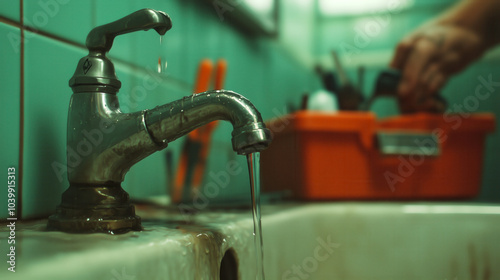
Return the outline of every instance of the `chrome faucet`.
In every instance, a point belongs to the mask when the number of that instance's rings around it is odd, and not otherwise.
[[[114,22],[94,28],[88,35],[86,45],[89,50],[89,55],[81,59],[69,84],[73,91],[69,107],[67,141],[67,157],[69,188],[62,194],[62,202],[58,207],[55,214],[49,217],[48,229],[70,232],[122,232],[141,229],[140,217],[136,216],[134,206],[130,203],[128,194],[120,187],[126,173],[134,164],[155,152],[166,148],[168,143],[203,125],[215,120],[229,120],[233,124],[232,141],[233,150],[239,154],[248,154],[266,149],[271,140],[270,132],[265,126],[259,113],[249,100],[235,92],[223,90],[210,91],[185,97],[179,100],[152,109],[131,113],[123,113],[120,108],[117,96],[121,83],[116,77],[113,64],[106,56],[112,45],[114,36],[140,30],[155,29],[161,36],[172,27],[170,18],[165,13],[149,9],[143,9]]]

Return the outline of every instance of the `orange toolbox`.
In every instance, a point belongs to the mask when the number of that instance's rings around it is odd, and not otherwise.
[[[265,192],[290,191],[294,198],[305,200],[360,199],[364,200],[377,199],[446,199],[469,198],[477,195],[481,183],[483,156],[486,135],[495,129],[495,117],[491,114],[454,115],[450,114],[429,114],[423,113],[399,116],[378,120],[374,114],[369,112],[350,112],[328,113],[305,111],[301,111],[271,120],[266,124],[273,134],[273,141],[268,149],[261,153],[261,173],[262,187]]]

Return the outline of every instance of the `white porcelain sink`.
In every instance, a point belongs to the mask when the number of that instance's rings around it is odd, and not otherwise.
[[[266,276],[270,279],[296,280],[301,279],[361,279],[365,280],[418,279],[427,280],[500,279],[500,207],[474,204],[450,204],[352,203],[329,203],[296,207],[286,211],[265,217],[264,225]],[[325,250],[324,242],[331,244]]]
[[[312,279],[423,279],[427,280],[500,279],[500,241],[500,206],[465,203],[451,204],[436,203],[426,204],[386,203],[323,203],[267,206],[263,208],[264,256],[266,280],[285,279],[293,280]],[[147,279],[218,279],[222,263],[223,279],[255,279],[255,254],[253,243],[251,214],[249,210],[206,211],[193,217],[186,224],[184,216],[159,208],[143,207],[137,211],[143,218],[144,231],[127,233],[122,235],[92,234],[71,234],[44,231],[45,221],[34,221],[18,225],[16,233],[16,273],[9,272],[6,265],[0,272],[0,279],[114,279],[118,280]],[[3,225],[0,238],[5,241],[8,233]],[[3,253],[8,251],[6,241],[0,244]]]

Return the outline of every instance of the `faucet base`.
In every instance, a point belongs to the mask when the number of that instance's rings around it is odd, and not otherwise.
[[[80,218],[66,219],[57,215],[54,215],[49,217],[47,228],[49,230],[54,230],[72,233],[100,233],[119,234],[131,231],[138,231],[142,230],[140,216],[128,217],[119,219],[107,220],[102,219],[100,220],[94,220],[84,221]]]
[[[55,214],[49,217],[47,228],[49,230],[56,230],[75,233],[109,233],[114,234],[127,232],[131,230],[142,230],[140,217],[135,215],[135,208],[129,201],[129,197],[119,184],[111,184],[107,185],[72,185],[62,194],[62,203],[57,209]]]

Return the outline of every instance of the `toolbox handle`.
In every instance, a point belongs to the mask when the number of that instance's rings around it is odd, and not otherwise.
[[[376,134],[376,142],[381,154],[390,156],[397,155],[419,155],[433,157],[439,156],[441,152],[439,142],[435,134],[431,133],[419,133],[403,131],[378,131]]]

